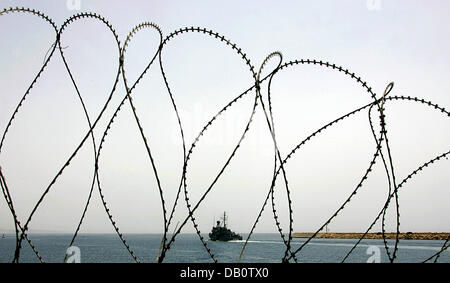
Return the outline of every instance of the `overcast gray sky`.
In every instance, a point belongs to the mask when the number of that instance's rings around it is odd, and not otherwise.
[[[131,28],[142,22],[153,22],[160,26],[165,36],[182,27],[201,26],[219,33],[238,45],[257,69],[267,55],[274,51],[282,52],[284,62],[303,59],[323,60],[343,67],[358,75],[380,96],[389,82],[395,83],[391,94],[420,97],[450,109],[450,3],[446,1],[275,1],[110,1],[103,0],[57,1],[2,1],[1,8],[23,6],[40,10],[61,26],[68,17],[79,12],[95,12],[105,17],[115,28],[122,44]],[[0,165],[8,183],[19,218],[24,222],[42,193],[89,129],[82,108],[58,52],[56,52],[11,126],[0,154]],[[365,172],[375,151],[366,111],[345,120],[313,139],[289,161],[286,167],[293,201],[294,231],[315,231],[329,218],[354,189]],[[163,50],[163,65],[182,118],[188,146],[214,113],[254,83],[248,68],[234,50],[211,37],[190,32],[170,40]],[[279,72],[272,83],[273,112],[281,154],[285,157],[294,146],[315,130],[336,118],[372,101],[367,92],[350,77],[331,69],[312,65],[297,65]],[[99,172],[106,200],[122,232],[163,232],[161,204],[153,172],[129,105],[125,105],[113,125],[102,150]],[[242,233],[249,231],[265,198],[272,178],[273,164],[272,142],[262,110],[258,107],[251,129],[231,164],[195,215],[201,230],[206,233],[225,209],[229,213],[230,228]],[[37,17],[21,14],[0,15],[0,34],[2,38],[0,57],[0,129],[2,134],[14,108],[41,66],[54,40],[54,33],[49,25]],[[154,64],[133,93],[136,108],[152,150],[168,206],[172,207],[181,174],[183,156],[176,118],[158,66]],[[97,116],[111,89],[118,63],[118,51],[111,33],[99,21],[83,20],[70,25],[62,37],[64,51],[92,119]],[[396,101],[386,103],[388,131],[397,181],[401,181],[420,165],[450,148],[449,118],[422,104]],[[450,161],[443,159],[410,180],[399,192],[401,231],[450,231]],[[53,187],[31,221],[30,230],[74,232],[88,195],[94,166],[92,145],[89,140]],[[202,138],[192,157],[187,177],[191,200],[195,201],[202,195],[236,144],[251,112],[254,93],[250,93],[226,112]],[[369,179],[347,207],[328,227],[333,231],[365,231],[381,209],[389,187],[379,158]],[[158,36],[153,30],[139,32],[130,44],[125,62],[129,82],[133,82],[150,60],[157,48]],[[96,188],[81,232],[113,232]],[[97,143],[125,92],[122,79],[112,100],[95,131]],[[286,196],[282,184],[277,182],[275,198],[282,225],[286,230],[288,223]],[[0,200],[0,230],[13,230],[13,221],[5,200]],[[257,227],[256,232],[278,232],[269,207]],[[184,197],[178,203],[177,213],[171,229],[186,216]],[[395,231],[395,211],[392,205],[387,216],[387,230]],[[182,232],[193,232],[190,224]],[[382,229],[379,222],[373,231]]]

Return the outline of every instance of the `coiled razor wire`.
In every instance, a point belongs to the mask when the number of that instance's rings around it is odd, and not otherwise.
[[[283,64],[283,55],[279,52],[274,52],[267,56],[257,71],[241,48],[219,33],[199,27],[188,27],[177,30],[164,37],[161,28],[153,23],[147,22],[139,24],[131,30],[122,45],[112,25],[100,15],[92,13],[79,13],[69,18],[58,28],[54,22],[42,12],[27,8],[16,7],[0,10],[0,16],[19,13],[37,17],[49,24],[55,33],[55,39],[47,53],[42,66],[11,115],[0,141],[0,155],[7,135],[26,99],[58,49],[66,70],[70,78],[84,112],[88,129],[79,144],[47,186],[24,223],[18,219],[5,175],[0,166],[0,184],[3,196],[11,213],[14,222],[16,242],[13,262],[19,262],[23,241],[27,242],[40,262],[45,262],[31,240],[27,232],[33,217],[54,185],[90,137],[94,154],[94,170],[90,190],[79,221],[68,247],[73,245],[83,222],[96,186],[106,213],[119,238],[134,261],[140,262],[120,231],[106,200],[101,183],[99,162],[107,135],[124,104],[128,101],[154,173],[160,198],[164,226],[157,262],[163,262],[167,253],[187,223],[191,222],[203,246],[213,262],[218,262],[199,229],[194,214],[234,159],[251,126],[256,111],[263,111],[274,147],[273,177],[264,201],[242,248],[238,261],[242,259],[248,243],[270,200],[273,217],[283,243],[286,248],[281,262],[297,262],[302,249],[337,216],[361,189],[377,161],[383,164],[388,184],[388,194],[384,205],[366,231],[341,261],[344,262],[381,218],[382,235],[386,253],[390,262],[394,262],[397,256],[400,228],[400,212],[398,190],[427,167],[449,156],[450,150],[432,158],[412,172],[404,180],[397,181],[387,131],[385,104],[392,101],[411,102],[430,107],[441,112],[445,117],[450,117],[450,112],[433,102],[409,96],[389,96],[395,84],[390,82],[379,98],[365,80],[344,68],[326,61],[306,59],[291,61]],[[344,202],[324,224],[294,251],[292,248],[294,214],[290,192],[288,178],[285,167],[291,158],[308,142],[331,127],[361,111],[367,111],[370,127],[376,147],[371,161],[355,188]],[[236,52],[248,68],[254,83],[221,108],[204,126],[189,147],[184,133],[182,120],[163,65],[163,50],[173,38],[189,33],[197,33],[221,42]],[[296,65],[315,66],[336,71],[352,79],[369,94],[372,101],[322,126],[299,143],[285,157],[279,149],[272,107],[271,85],[274,78],[282,71]],[[132,97],[133,91],[154,63],[158,59],[160,71],[177,120],[182,141],[183,155],[182,173],[173,205],[169,211],[164,197],[165,191],[161,183],[149,140],[145,134]],[[97,116],[93,117],[88,114],[82,95],[65,57],[61,43],[64,35],[69,26],[83,20],[100,22],[111,35],[117,46],[118,59],[114,82],[105,103]],[[254,93],[254,100],[249,110],[246,125],[232,151],[211,183],[205,190],[197,202],[193,203],[189,197],[189,185],[187,177],[190,161],[198,143],[219,117],[240,100]],[[129,84],[126,74],[125,60],[127,48],[136,34],[147,29],[155,30],[159,36],[159,45],[152,58],[133,84]],[[93,132],[108,107],[122,77],[126,94],[112,115],[99,143],[95,138]],[[288,231],[284,234],[279,218],[274,191],[276,182],[280,174],[286,191],[288,218]],[[396,214],[396,235],[394,249],[390,250],[387,243],[385,226],[387,209],[394,199]],[[183,191],[188,214],[180,225],[176,226],[170,238],[169,234],[171,224]],[[450,246],[448,237],[440,250],[428,258],[423,262],[437,262],[438,258]],[[260,77],[264,67],[273,58],[278,58],[278,65],[265,76]],[[379,115],[380,127],[379,134],[375,132],[372,115],[374,106]],[[268,79],[267,90],[261,89],[261,84]],[[264,95],[268,99],[264,103]]]

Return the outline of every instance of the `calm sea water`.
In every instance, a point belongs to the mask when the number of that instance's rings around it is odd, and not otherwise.
[[[82,262],[135,262],[116,234],[82,234],[77,237],[74,245],[80,248],[81,253],[80,258]],[[313,239],[297,256],[299,262],[340,262],[352,247],[356,240],[350,239]],[[285,248],[279,234],[255,234],[247,245],[242,262],[263,263],[280,262],[284,254]],[[208,263],[212,261],[196,234],[182,234],[177,236],[175,243],[166,256],[165,262],[177,262],[186,263],[203,262]],[[35,234],[29,236],[43,258],[46,262],[62,262],[72,236],[68,234]],[[400,240],[396,262],[421,262],[440,250],[444,241],[424,240]],[[128,234],[125,238],[141,262],[155,262],[162,235],[152,234]],[[219,262],[237,262],[241,250],[245,241],[215,242],[209,241],[208,245]],[[382,240],[364,240],[353,252],[347,262],[366,262],[373,255],[374,246],[379,248],[381,262],[389,262]],[[6,235],[5,239],[0,238],[0,262],[10,262],[13,257],[15,246],[15,235]],[[28,244],[24,242],[21,254],[21,262],[39,262]],[[438,262],[450,262],[450,251],[446,250],[439,258]],[[292,245],[294,249],[298,248],[306,239],[294,239]],[[392,254],[394,242],[390,240],[388,245]]]

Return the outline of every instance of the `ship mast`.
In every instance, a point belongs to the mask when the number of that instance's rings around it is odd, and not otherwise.
[[[224,210],[223,223],[223,227],[226,228],[226,213]]]

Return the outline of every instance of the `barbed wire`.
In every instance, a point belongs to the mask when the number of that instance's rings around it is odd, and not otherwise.
[[[388,186],[388,194],[383,207],[366,231],[358,240],[342,260],[344,262],[381,218],[382,237],[385,249],[390,262],[396,262],[400,230],[400,208],[398,191],[408,181],[429,166],[447,157],[448,151],[429,160],[398,183],[388,135],[385,104],[393,101],[410,102],[431,107],[450,118],[450,113],[436,103],[415,97],[405,96],[390,96],[395,83],[389,83],[380,98],[364,79],[341,66],[325,61],[313,59],[301,59],[284,63],[281,52],[270,53],[263,61],[257,71],[245,52],[229,39],[219,33],[199,27],[186,27],[175,31],[164,37],[161,28],[153,23],[147,22],[139,24],[131,30],[122,45],[113,26],[103,16],[93,13],[79,13],[65,20],[59,29],[50,18],[41,12],[27,8],[16,7],[0,10],[0,16],[19,13],[38,17],[50,25],[55,33],[55,37],[46,54],[42,66],[11,115],[0,141],[0,155],[8,133],[27,98],[52,59],[57,49],[82,107],[88,128],[78,144],[45,189],[22,225],[18,218],[4,173],[0,166],[0,184],[2,192],[14,222],[16,241],[13,262],[20,262],[22,243],[25,239],[40,262],[45,262],[28,235],[29,226],[35,214],[54,185],[87,142],[91,138],[93,152],[94,170],[88,196],[69,246],[73,245],[82,226],[93,195],[93,190],[97,187],[102,204],[111,224],[130,255],[137,262],[141,262],[122,234],[105,197],[100,176],[100,158],[107,136],[127,100],[144,144],[156,182],[160,199],[163,222],[163,234],[156,262],[164,262],[167,254],[178,236],[190,221],[202,245],[213,262],[219,262],[201,232],[195,214],[232,162],[248,133],[257,112],[262,110],[273,144],[273,176],[263,203],[241,250],[238,261],[243,258],[246,248],[270,200],[274,223],[277,228],[285,248],[281,262],[298,262],[298,255],[320,232],[336,218],[361,190],[377,162],[383,163]],[[291,191],[285,166],[306,144],[330,128],[362,111],[367,111],[370,128],[375,144],[375,151],[368,167],[351,193],[338,209],[307,239],[296,250],[292,248],[294,215]],[[163,65],[163,50],[174,38],[196,33],[220,42],[233,50],[248,68],[252,81],[248,88],[223,106],[216,114],[211,117],[193,141],[186,140],[185,132],[175,97]],[[286,156],[280,151],[272,104],[273,98],[271,92],[272,83],[281,72],[296,65],[301,66],[313,66],[335,71],[353,80],[368,93],[372,102],[359,107],[320,127],[300,142]],[[145,132],[137,111],[137,106],[133,101],[133,91],[146,75],[157,58],[159,67],[170,102],[177,119],[183,152],[182,172],[173,204],[170,210],[166,201],[167,189],[161,183],[150,141]],[[111,33],[117,49],[118,60],[114,83],[105,102],[97,116],[89,115],[83,97],[68,63],[61,44],[62,38],[69,26],[82,20],[98,22],[104,26],[106,31]],[[191,201],[188,175],[190,162],[200,141],[220,117],[240,100],[254,93],[253,103],[249,106],[245,127],[233,149],[213,179],[196,202]],[[128,46],[136,34],[147,29],[155,30],[159,36],[159,43],[153,56],[133,84],[129,84],[126,74],[125,62]],[[116,91],[120,80],[124,82],[125,94],[110,118],[99,142],[94,135],[94,131],[105,114]],[[279,212],[282,208],[275,196],[277,178],[281,176],[286,195],[288,218],[288,232],[284,233]],[[393,199],[396,213],[395,218],[396,228],[394,248],[391,255],[386,236],[386,213]],[[182,191],[188,212],[181,224],[177,223],[170,238],[171,225],[176,211],[180,209],[180,200]],[[423,262],[437,261],[439,257],[448,247],[448,237],[440,250]],[[278,64],[265,76],[261,77],[262,72],[272,58],[278,58]],[[377,135],[373,122],[372,112],[375,106],[380,127]],[[260,86],[268,80],[266,91]]]

